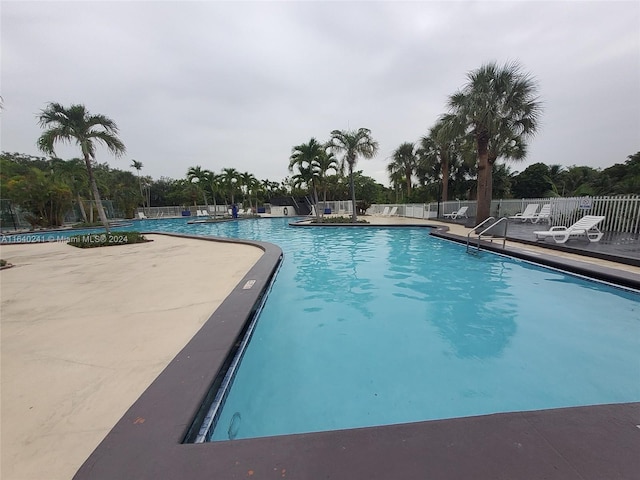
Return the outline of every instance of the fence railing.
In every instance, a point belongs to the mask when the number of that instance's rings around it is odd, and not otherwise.
[[[497,218],[513,216],[518,213],[524,211],[528,204],[539,204],[539,211],[544,204],[551,204],[550,226],[559,225],[569,226],[585,215],[599,215],[607,217],[600,226],[602,231],[640,235],[640,195],[622,195],[624,196],[582,197],[574,197],[566,198],[560,197],[521,199],[501,199],[492,201],[489,214]],[[445,214],[456,212],[463,206],[468,206],[467,216],[471,218],[476,216],[476,201],[459,200],[436,203],[420,204],[374,204],[367,210],[368,214],[381,215],[386,207],[397,207],[397,215],[402,217],[428,219],[443,218]]]
[[[326,209],[330,209],[332,214],[351,214],[353,210],[352,207],[352,203],[349,199],[349,201],[329,201],[325,202],[319,201],[318,204],[319,211],[322,212],[326,210]]]
[[[636,236],[640,236],[640,195],[625,195],[621,196],[581,197],[561,198],[563,197],[518,199],[501,199],[492,201],[489,214],[497,218],[512,216],[525,210],[527,205],[535,203],[541,209],[544,204],[551,204],[551,213],[550,224],[569,226],[586,214],[606,216],[600,227],[604,232],[619,233],[628,233]],[[397,206],[396,215],[401,217],[427,219],[444,218],[445,214],[452,213],[464,206],[468,207],[467,216],[471,218],[476,217],[476,202],[466,200],[439,202],[420,204],[374,204],[366,212],[372,215],[383,215],[386,206],[388,211]],[[208,210],[209,214],[223,215],[228,213],[228,205],[199,205],[189,207],[173,206],[137,208],[135,215],[137,219],[139,211],[149,218],[168,218],[184,216],[184,212],[189,211],[191,216],[196,216],[198,210]],[[19,207],[14,207],[12,219],[3,219],[0,225],[0,230],[10,230],[30,227]],[[329,201],[319,203],[319,208],[330,209],[333,214],[352,214],[352,201]],[[107,208],[109,218],[115,217],[115,213]]]
[[[222,205],[200,205],[183,207],[185,206],[173,206],[153,207],[137,208],[135,214],[137,219],[142,212],[147,218],[170,218],[186,216],[196,216],[198,210],[203,211],[208,211],[210,215],[224,215],[228,213],[228,206]]]

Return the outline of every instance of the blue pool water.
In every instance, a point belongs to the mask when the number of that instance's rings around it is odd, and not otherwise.
[[[210,439],[212,441],[339,429],[493,413],[640,400],[640,294],[486,252],[478,256],[466,255],[463,246],[428,236],[428,229],[330,228],[288,228],[289,219],[248,220],[218,224],[187,225],[183,219],[136,222],[136,229],[211,235],[260,240],[278,244],[286,255]]]

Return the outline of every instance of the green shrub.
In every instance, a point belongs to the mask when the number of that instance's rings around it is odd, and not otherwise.
[[[79,228],[77,229],[83,228],[87,228],[102,227],[103,225],[101,221],[97,221],[95,222],[81,222],[73,224],[73,228]]]
[[[80,248],[90,248],[108,246],[142,243],[149,241],[143,235],[138,232],[132,231],[134,232],[112,232],[108,234],[105,232],[101,233],[83,234],[69,237],[68,244]]]

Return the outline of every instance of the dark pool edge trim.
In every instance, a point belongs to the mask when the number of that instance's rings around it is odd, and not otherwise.
[[[268,297],[282,262],[279,262],[251,313],[250,317],[246,320],[239,336],[236,340],[223,365],[216,376],[211,386],[208,394],[185,437],[182,443],[204,443],[212,435],[229,392],[233,384],[235,375],[255,330],[255,326]]]
[[[145,477],[143,473],[134,473],[130,467],[139,462],[140,458],[149,455],[148,462],[156,463],[176,447],[183,443],[208,397],[213,390],[212,385],[220,375],[225,364],[232,356],[234,347],[242,338],[247,325],[255,312],[259,307],[283,259],[283,252],[277,245],[265,242],[220,237],[159,232],[141,232],[146,235],[159,235],[205,241],[253,246],[262,250],[263,254],[211,315],[200,329],[125,413],[76,473],[74,479],[112,478],[176,478],[175,473],[167,477],[156,475]],[[116,463],[118,472],[117,476],[96,477],[96,468],[105,460]],[[255,282],[250,289],[243,288],[250,280]]]
[[[398,224],[388,224],[356,223],[310,223],[310,219],[306,219],[295,222],[290,222],[288,226],[297,227],[311,227],[315,228],[332,227],[362,227],[385,228],[438,228],[434,225],[424,224],[412,224],[408,223]]]

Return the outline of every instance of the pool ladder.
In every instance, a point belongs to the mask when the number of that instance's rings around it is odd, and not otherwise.
[[[477,254],[481,250],[480,242],[483,236],[487,237],[492,243],[494,238],[502,238],[503,240],[502,248],[505,248],[507,232],[508,220],[505,216],[497,220],[492,216],[486,219],[482,222],[474,227],[467,235],[467,244],[466,249],[467,253]],[[471,244],[471,235],[475,233],[477,234],[477,242],[475,246]],[[480,228],[484,227],[487,226],[479,232]]]

